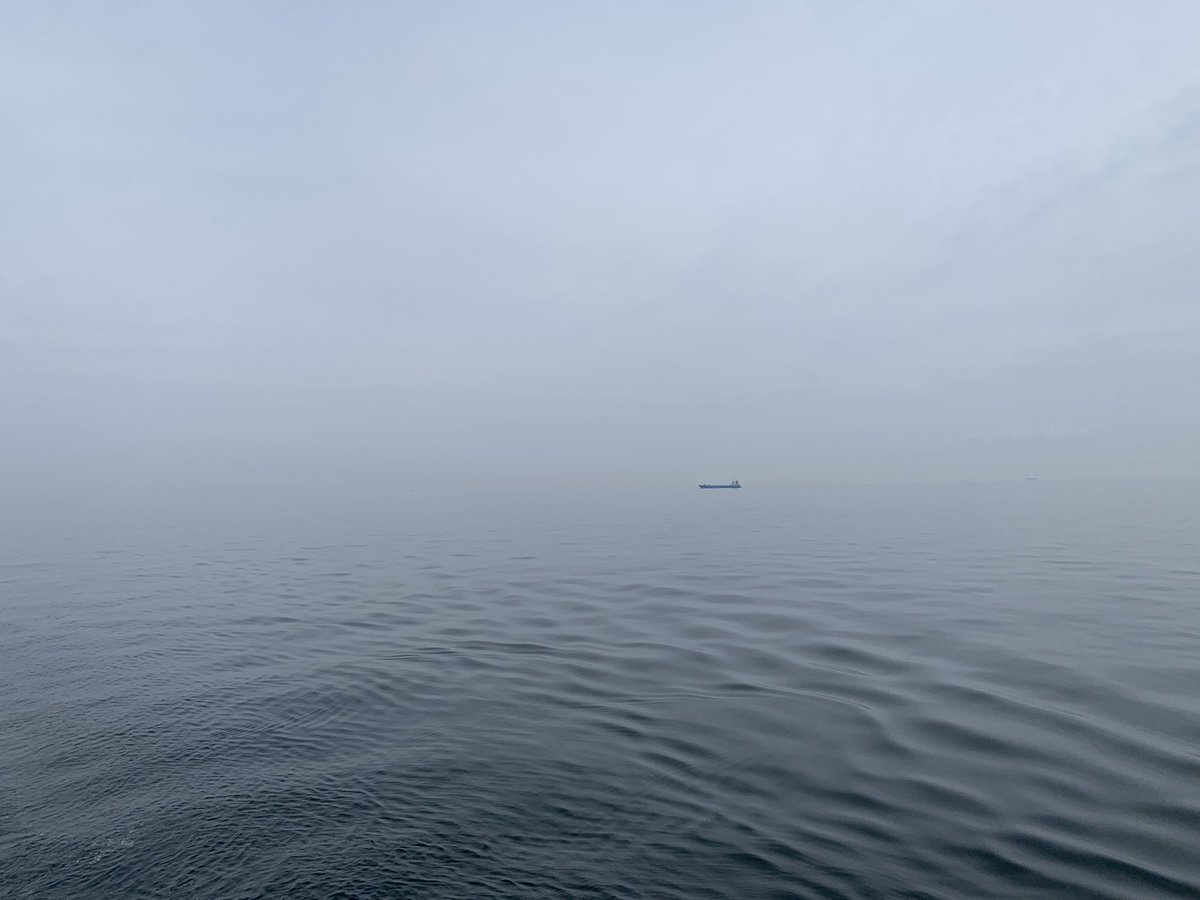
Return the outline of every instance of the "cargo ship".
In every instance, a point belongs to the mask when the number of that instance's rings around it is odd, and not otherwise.
[[[727,484],[709,484],[707,483],[698,485],[702,489],[740,489],[741,487],[740,482],[736,479]]]

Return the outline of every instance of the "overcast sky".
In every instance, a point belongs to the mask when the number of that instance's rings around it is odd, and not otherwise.
[[[97,491],[186,492],[415,482],[472,487],[483,481],[641,485],[738,478],[749,484],[1194,476],[1200,471],[1200,9],[1196,0],[649,2],[109,2],[0,2],[0,403],[4,481],[17,500]]]

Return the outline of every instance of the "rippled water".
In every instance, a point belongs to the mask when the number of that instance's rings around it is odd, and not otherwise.
[[[0,886],[17,898],[450,897],[1153,897],[1200,893],[1200,492],[1190,484],[1054,485],[1039,482],[1001,487],[785,489],[528,499],[447,510],[407,509],[367,521],[113,525],[80,537],[41,531],[11,545],[1,576]]]

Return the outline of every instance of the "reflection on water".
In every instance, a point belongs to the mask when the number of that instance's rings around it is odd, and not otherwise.
[[[12,549],[2,571],[0,880],[15,897],[854,897],[1173,896],[1200,892],[1200,544],[1195,485],[1010,485],[1006,487],[770,489],[531,501],[433,517],[398,511],[393,521],[208,528],[164,524],[105,530],[81,540],[33,538]]]

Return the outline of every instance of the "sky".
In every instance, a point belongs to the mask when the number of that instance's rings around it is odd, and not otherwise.
[[[8,508],[126,496],[193,497],[403,490],[416,484],[470,492],[491,484],[636,487],[738,478],[750,485],[1200,477],[1200,4],[1190,0],[1015,2],[804,0],[741,2],[162,2],[100,2],[0,2],[0,463]]]

